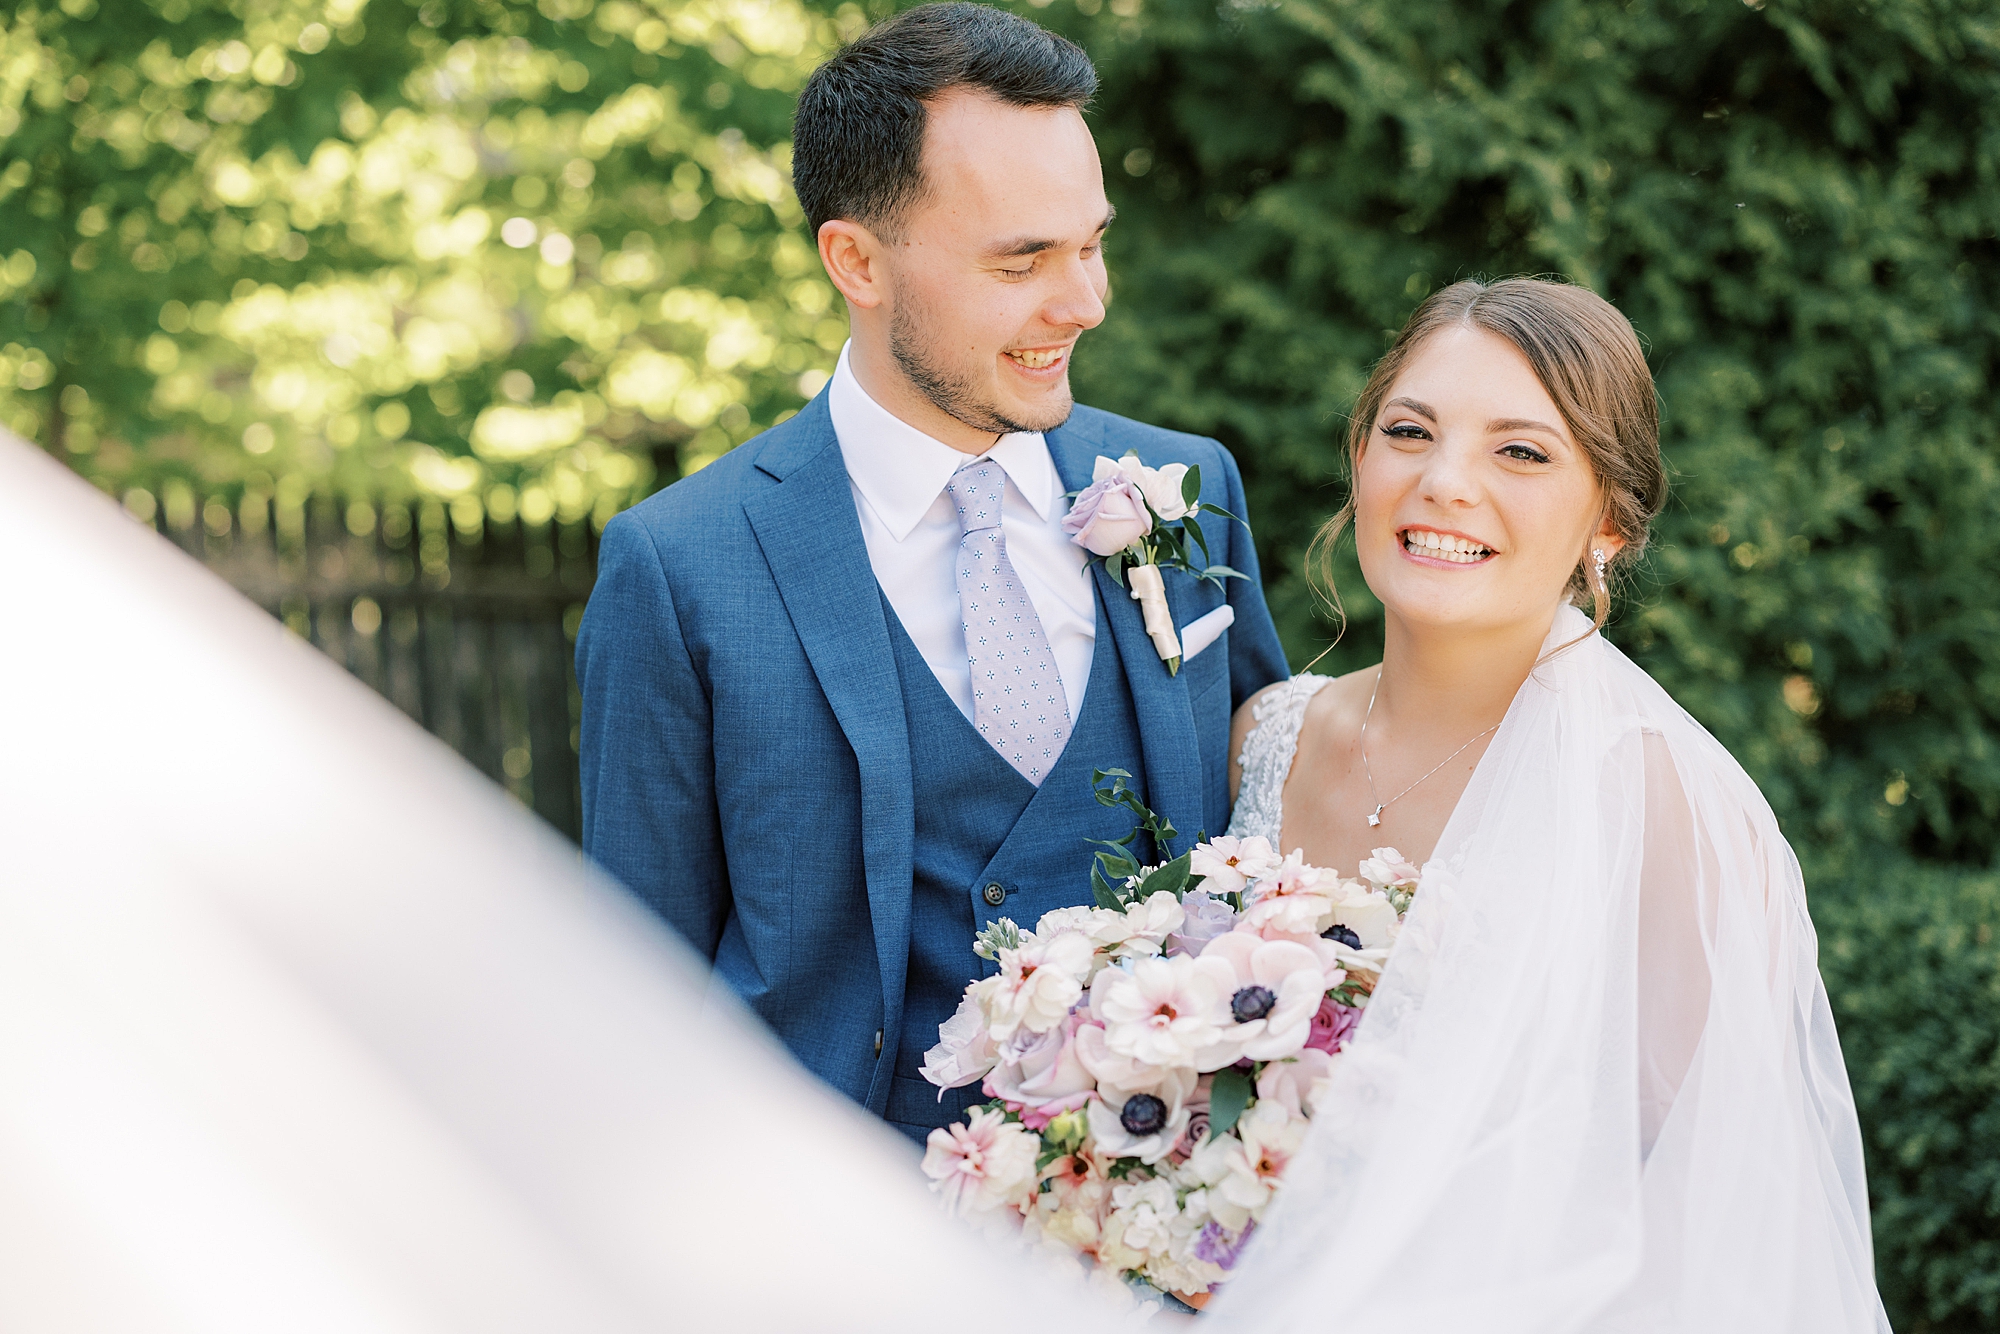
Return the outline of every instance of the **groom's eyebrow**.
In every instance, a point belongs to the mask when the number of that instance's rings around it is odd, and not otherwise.
[[[1064,242],[1060,240],[1028,237],[1017,237],[995,243],[986,250],[986,257],[996,259],[1025,257],[1063,246]],[[1116,215],[1116,209],[1111,207],[1092,235],[1099,235],[1110,226]]]

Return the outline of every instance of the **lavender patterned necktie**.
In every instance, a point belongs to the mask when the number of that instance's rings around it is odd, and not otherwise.
[[[1054,765],[1069,738],[1071,721],[1065,692],[1043,625],[1008,556],[1001,521],[1005,473],[997,462],[984,458],[963,466],[944,487],[955,504],[963,534],[956,569],[974,704],[974,721],[979,731],[1007,762],[1037,787]]]

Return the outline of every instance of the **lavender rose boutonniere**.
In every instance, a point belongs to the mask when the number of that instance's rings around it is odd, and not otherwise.
[[[1197,516],[1209,512],[1241,523],[1237,517],[1215,505],[1200,501],[1200,468],[1177,463],[1155,469],[1141,464],[1135,453],[1116,459],[1098,456],[1091,485],[1077,494],[1063,525],[1073,542],[1104,561],[1106,571],[1140,603],[1148,635],[1171,675],[1181,664],[1181,646],[1166,602],[1162,567],[1177,569],[1220,586],[1226,578],[1247,578],[1240,571],[1209,561],[1209,550]],[[1198,549],[1202,564],[1193,562]]]

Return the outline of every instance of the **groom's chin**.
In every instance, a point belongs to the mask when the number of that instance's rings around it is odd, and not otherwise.
[[[1031,405],[1025,404],[1012,414],[997,414],[1005,422],[1004,429],[1010,432],[1029,432],[1046,434],[1062,427],[1073,413],[1075,402],[1066,379],[1063,384],[1040,402]]]

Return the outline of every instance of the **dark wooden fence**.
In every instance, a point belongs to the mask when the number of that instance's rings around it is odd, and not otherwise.
[[[281,483],[276,492],[205,498],[175,487],[157,501],[144,491],[127,496],[127,506],[382,695],[573,840],[582,829],[577,754],[580,708],[573,670],[574,639],[594,577],[597,536],[589,522],[524,517],[511,505],[490,508],[474,500],[404,502],[288,493]]]

